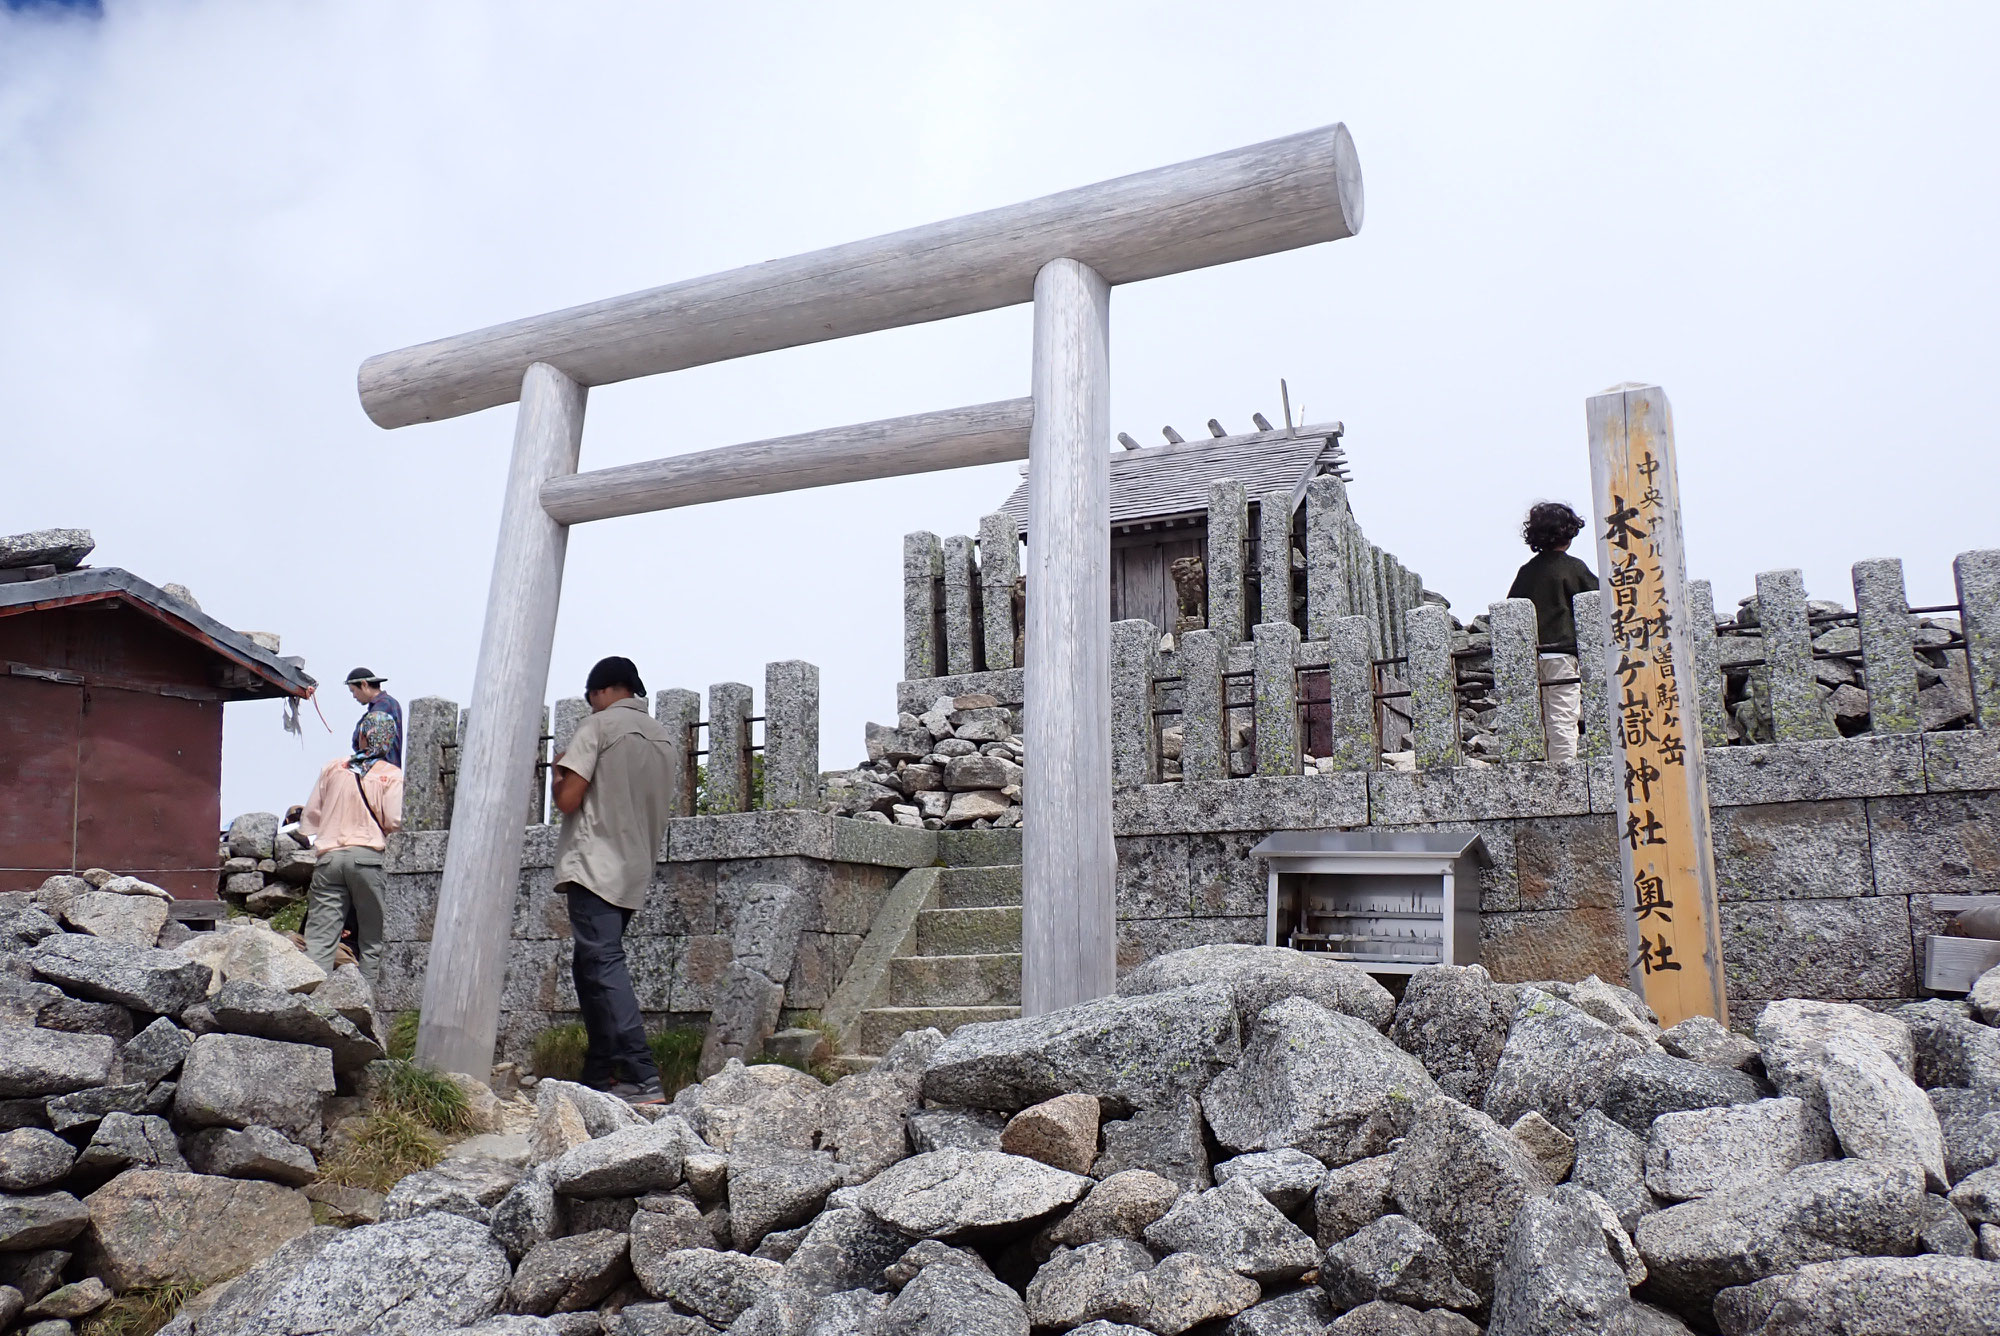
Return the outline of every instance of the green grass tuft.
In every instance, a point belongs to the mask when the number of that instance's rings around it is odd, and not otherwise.
[[[339,1186],[360,1187],[385,1194],[406,1175],[433,1167],[443,1158],[443,1148],[431,1130],[418,1117],[398,1109],[378,1106],[351,1136],[343,1136],[341,1145],[320,1160],[320,1181]]]
[[[467,1093],[447,1076],[408,1061],[390,1060],[386,1074],[376,1087],[374,1096],[377,1107],[409,1115],[433,1130],[447,1134],[465,1133],[473,1129]]]
[[[535,1076],[575,1082],[581,1078],[588,1046],[587,1031],[579,1021],[546,1028],[533,1037],[530,1050],[530,1061]]]
[[[176,1283],[163,1286],[132,1290],[118,1297],[84,1321],[80,1327],[81,1336],[152,1336],[168,1324],[184,1305],[201,1290],[202,1286],[186,1283]]]
[[[302,899],[294,903],[283,906],[267,921],[272,930],[282,933],[302,932],[308,904]]]
[[[659,1031],[650,1036],[648,1042],[659,1070],[664,1090],[671,1096],[695,1081],[698,1061],[704,1040],[704,1031],[694,1027],[674,1027]]]
[[[402,1061],[408,1061],[414,1058],[420,1014],[416,1009],[397,1013],[389,1028],[387,1054],[390,1058]]]

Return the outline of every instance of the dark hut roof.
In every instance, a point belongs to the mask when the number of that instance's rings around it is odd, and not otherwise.
[[[1206,512],[1211,482],[1221,479],[1241,481],[1252,500],[1275,491],[1288,491],[1294,509],[1301,501],[1307,481],[1342,464],[1340,422],[1298,428],[1295,433],[1278,431],[1199,439],[1113,452],[1110,462],[1110,522],[1114,528],[1141,521]],[[1025,466],[1023,481],[1001,508],[1024,534],[1027,526],[1028,489]]]
[[[150,617],[173,632],[197,642],[224,661],[224,683],[229,699],[246,699],[308,696],[317,684],[303,669],[301,660],[280,656],[131,573],[118,568],[86,567],[39,579],[0,583],[0,618],[46,610],[88,604],[107,604],[126,607]]]

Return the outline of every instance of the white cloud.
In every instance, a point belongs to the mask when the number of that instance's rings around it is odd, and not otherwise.
[[[352,376],[366,354],[542,310],[905,226],[1342,119],[1354,130],[1368,183],[1368,228],[1357,240],[1121,290],[1114,299],[1114,425],[1138,436],[1275,411],[1279,375],[1313,416],[1346,420],[1363,522],[1464,611],[1505,592],[1521,506],[1545,494],[1587,499],[1581,398],[1620,379],[1659,379],[1676,403],[1691,566],[1732,603],[1760,568],[1801,565],[1813,591],[1840,596],[1853,559],[1901,554],[1918,599],[1948,601],[1951,553],[2000,543],[1984,382],[1995,359],[1995,92],[1991,8],[1262,5],[701,6],[113,1],[94,22],[0,12],[0,530],[80,522],[98,531],[101,562],[186,584],[232,625],[277,631],[329,683],[358,661],[390,674],[398,694],[468,697],[511,424],[505,411],[385,434],[359,412]],[[886,715],[899,665],[899,536],[912,527],[964,533],[1013,483],[1003,466],[609,522],[575,533],[550,695],[569,694],[600,653],[630,653],[655,686],[760,679],[766,660],[803,656],[825,670],[827,762],[858,757],[862,719]],[[1018,309],[596,391],[584,454],[595,465],[1025,392],[1028,324]],[[354,713],[336,686],[324,698],[338,736],[284,737],[273,704],[230,708],[224,810],[295,801]]]

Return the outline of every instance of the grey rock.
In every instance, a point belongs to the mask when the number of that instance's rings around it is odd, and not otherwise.
[[[777,1063],[745,1066],[731,1060],[722,1070],[676,1095],[672,1108],[709,1147],[730,1153],[739,1145],[759,1141],[805,1150],[814,1149],[826,1117],[826,1087],[809,1074]]]
[[[232,820],[224,837],[224,841],[232,856],[261,860],[274,858],[280,822],[276,815],[269,813],[245,813]]]
[[[0,537],[0,570],[40,565],[53,565],[59,573],[74,570],[95,548],[94,538],[88,529],[53,528]]]
[[[49,1131],[38,1128],[19,1128],[0,1135],[0,1189],[10,1193],[31,1192],[59,1182],[69,1173],[77,1152],[69,1142]]]
[[[1482,1103],[1485,1112],[1500,1123],[1512,1123],[1531,1109],[1538,1111],[1559,1129],[1570,1133],[1581,1114],[1594,1105],[1612,1072],[1645,1049],[1640,1041],[1622,1034],[1586,1013],[1534,988],[1522,988],[1500,1061]]]
[[[90,1269],[118,1291],[180,1283],[203,1288],[235,1276],[274,1252],[282,1243],[314,1227],[310,1202],[299,1193],[279,1185],[133,1167],[111,1179],[85,1199],[91,1218]]]
[[[1909,1026],[1914,1056],[1913,1078],[1920,1088],[1957,1087],[1981,1089],[2000,1095],[2000,1031],[1971,1019],[1965,1004],[1934,998],[1896,1008],[1890,1015]]]
[[[133,1036],[134,1024],[131,1010],[114,1003],[87,1001],[60,995],[42,1008],[36,1023],[46,1029],[79,1034],[106,1035],[121,1045]]]
[[[952,1148],[999,1151],[1001,1133],[1007,1120],[1004,1114],[989,1110],[958,1107],[942,1107],[911,1111],[906,1118],[907,1139],[916,1154]]]
[[[1289,1213],[1312,1198],[1327,1173],[1326,1167],[1316,1158],[1298,1150],[1281,1149],[1242,1155],[1215,1165],[1213,1173],[1218,1185],[1241,1178],[1247,1181],[1281,1212]]]
[[[54,1318],[35,1321],[20,1329],[20,1336],[72,1336],[74,1326],[67,1320]]]
[[[1163,1260],[1158,1266],[1131,1281],[1123,1292],[1120,1315],[1126,1320],[1163,1336],[1176,1336],[1202,1324],[1236,1315],[1254,1304],[1262,1293],[1258,1283],[1209,1258],[1191,1253],[1178,1253]]]
[[[1135,1108],[1150,1108],[1198,1092],[1239,1054],[1236,1015],[1230,991],[1217,983],[1141,996],[1103,998],[1040,1016],[959,1027],[933,1054],[924,1074],[923,1095],[934,1102],[1014,1111],[1066,1093],[1087,1093]]]
[[[1861,1257],[1803,1265],[1794,1272],[1723,1291],[1715,1300],[1715,1316],[1727,1336],[1852,1336],[1899,1333],[1915,1336],[1957,1336],[1996,1330],[1992,1315],[2000,1312],[2000,1266],[1962,1257],[1919,1256],[1915,1257]]]
[[[1933,1188],[1941,1190],[1948,1185],[1942,1131],[1931,1103],[1910,1077],[1868,1038],[1852,1032],[1835,1035],[1825,1042],[1818,1076],[1826,1098],[1829,1118],[1845,1154],[1851,1159],[1917,1162],[1924,1167]]]
[[[1152,1336],[1143,1328],[1104,1319],[1099,1319],[1073,1329],[1073,1336]]]
[[[2000,1167],[1985,1169],[1970,1176],[1953,1188],[1950,1193],[1951,1202],[1971,1224],[2000,1224]]]
[[[385,1195],[370,1189],[315,1182],[302,1189],[302,1194],[322,1210],[314,1212],[316,1219],[324,1213],[328,1224],[344,1228],[380,1222]]]
[[[1143,1233],[1146,1243],[1161,1253],[1197,1253],[1228,1269],[1263,1281],[1293,1279],[1311,1269],[1319,1259],[1313,1240],[1270,1204],[1250,1182],[1239,1180],[1203,1192],[1187,1194]]]
[[[110,1302],[113,1296],[101,1280],[93,1276],[60,1287],[27,1308],[25,1316],[29,1318],[47,1318],[78,1319],[97,1311]]]
[[[826,1152],[793,1150],[785,1147],[757,1145],[745,1148],[731,1157],[728,1177],[732,1235],[737,1249],[751,1252],[769,1232],[801,1224],[818,1213],[828,1194],[842,1182],[842,1171]]]
[[[991,1268],[977,1252],[926,1239],[909,1246],[905,1252],[883,1272],[883,1279],[889,1288],[899,1291],[927,1266],[950,1265],[967,1267],[986,1275],[992,1275]]]
[[[505,1303],[513,1312],[538,1315],[590,1309],[630,1276],[627,1234],[610,1231],[600,1231],[539,1243],[522,1258],[507,1289]]]
[[[1608,1245],[1602,1223],[1583,1189],[1561,1188],[1547,1197],[1526,1202],[1515,1222],[1497,1273],[1488,1328],[1489,1336],[1561,1336],[1632,1331],[1628,1274]]]
[[[22,1293],[24,1304],[34,1301],[59,1285],[65,1269],[72,1259],[73,1253],[58,1248],[32,1251],[0,1251],[0,1284],[7,1285]]]
[[[1374,1301],[1340,1316],[1326,1330],[1328,1336],[1479,1336],[1480,1329],[1467,1318],[1447,1310],[1421,1311],[1386,1301]]]
[[[1978,1238],[1973,1228],[1946,1197],[1933,1193],[1926,1196],[1918,1250],[1923,1253],[1971,1257],[1978,1255]]]
[[[1441,1091],[1475,1108],[1481,1103],[1504,1049],[1513,1013],[1515,989],[1494,984],[1482,965],[1426,967],[1411,974],[1389,1035],[1397,1045],[1420,1060]]]
[[[0,1252],[47,1248],[74,1239],[91,1221],[90,1211],[76,1198],[65,1191],[35,1195],[0,1196]]]
[[[193,1036],[164,1016],[160,1016],[134,1035],[119,1049],[114,1070],[114,1080],[151,1085],[174,1075],[180,1068],[193,1044]]]
[[[309,994],[296,993],[248,979],[228,981],[206,1004],[222,1031],[324,1048],[330,1052],[336,1073],[354,1073],[385,1057],[384,1049],[341,1014]]]
[[[535,1092],[538,1121],[546,1109],[557,1102],[565,1102],[573,1106],[581,1116],[588,1134],[592,1138],[603,1137],[624,1129],[649,1125],[634,1108],[618,1098],[576,1083],[544,1078],[536,1085]]]
[[[913,1250],[906,1237],[858,1209],[836,1209],[823,1212],[809,1226],[804,1237],[785,1262],[782,1285],[807,1295],[824,1296],[855,1289],[873,1289],[883,1287],[887,1270]]]
[[[976,1152],[952,1149],[913,1157],[887,1169],[860,1190],[862,1208],[910,1236],[950,1240],[1016,1233],[1084,1195],[1092,1180],[1026,1159],[997,1152]]]
[[[1534,1157],[1490,1117],[1443,1097],[1427,1104],[1396,1156],[1390,1194],[1402,1213],[1424,1227],[1446,1247],[1457,1263],[1460,1278],[1481,1295],[1490,1293],[1494,1275],[1516,1215],[1524,1201],[1547,1194],[1553,1186]]]
[[[1514,1122],[1508,1130],[1535,1158],[1551,1181],[1560,1183],[1568,1177],[1575,1161],[1575,1138],[1555,1127],[1537,1111],[1530,1110]]]
[[[1927,1095],[1938,1118],[1945,1151],[1947,1175],[1954,1182],[2000,1161],[2000,1093],[1992,1094],[1961,1088],[1939,1088],[1928,1091]]]
[[[557,1192],[576,1197],[630,1196],[674,1187],[682,1180],[683,1143],[672,1127],[656,1124],[621,1130],[579,1145],[551,1163],[552,1181]]]
[[[608,1229],[627,1233],[638,1210],[638,1197],[618,1197],[586,1198],[562,1197],[566,1226],[562,1235],[570,1236]],[[708,1246],[711,1240],[702,1240],[701,1246]]]
[[[877,1327],[877,1336],[971,1336],[1028,1336],[1031,1325],[1022,1299],[1010,1288],[991,1277],[965,1267],[935,1265],[924,1268],[900,1293],[884,1312]]]
[[[536,1246],[566,1233],[566,1215],[556,1194],[546,1164],[530,1167],[492,1208],[489,1217],[489,1234],[505,1249],[511,1261],[517,1261]]]
[[[1136,1113],[1131,1118],[1105,1123],[1100,1127],[1101,1151],[1091,1170],[1100,1180],[1136,1168],[1156,1173],[1187,1189],[1200,1190],[1211,1186],[1212,1180],[1201,1106],[1194,1096],[1188,1094]]]
[[[1662,1114],[1753,1102],[1769,1093],[1756,1079],[1738,1070],[1713,1066],[1660,1053],[1644,1053],[1620,1065],[1610,1074],[1596,1107],[1642,1137],[1648,1133],[1654,1119]]]
[[[1555,982],[1535,985],[1569,1003],[1620,1032],[1649,1045],[1656,1044],[1662,1032],[1657,1023],[1657,1016],[1638,994],[1627,988],[1610,984],[1593,974],[1574,984]]]
[[[1097,1154],[1101,1107],[1095,1095],[1071,1094],[1054,1097],[1016,1113],[1002,1130],[1001,1149],[1008,1153],[1020,1155],[1075,1173],[1088,1174]]]
[[[1025,1290],[1026,1306],[1031,1324],[1062,1329],[1120,1313],[1122,1295],[1133,1280],[1153,1268],[1157,1260],[1144,1245],[1130,1240],[1112,1239],[1057,1253],[1037,1271]]]
[[[1851,1033],[1880,1049],[1907,1075],[1914,1073],[1914,1050],[1908,1026],[1897,1018],[1851,1005],[1799,999],[1787,999],[1767,1004],[1756,1021],[1756,1035],[1768,1077],[1779,1094],[1800,1097],[1810,1110],[1827,1111],[1821,1079],[1827,1041],[1841,1033]]]
[[[1647,1141],[1593,1109],[1577,1122],[1575,1156],[1569,1182],[1599,1194],[1611,1207],[1626,1230],[1632,1232],[1640,1218],[1662,1206],[1646,1184]]]
[[[62,932],[61,927],[51,915],[31,904],[0,904],[0,951],[11,953],[26,951],[42,939]]]
[[[211,1128],[190,1135],[182,1146],[189,1166],[198,1173],[224,1177],[263,1179],[300,1187],[318,1177],[318,1165],[312,1153],[269,1127],[253,1126],[243,1129]]]
[[[1444,1248],[1429,1232],[1404,1216],[1392,1214],[1379,1219],[1328,1250],[1318,1277],[1336,1313],[1379,1299],[1423,1308],[1444,1307],[1462,1309],[1478,1306],[1480,1297],[1459,1282]]]
[[[607,1314],[603,1320],[604,1336],[713,1336],[719,1330],[698,1317],[677,1313],[668,1303],[639,1303],[626,1305],[615,1314]]]
[[[1803,1103],[1792,1096],[1727,1107],[1715,1107],[1664,1115],[1654,1123],[1646,1152],[1646,1185],[1656,1196],[1674,1201],[1702,1197],[1774,1179],[1799,1166],[1832,1158],[1836,1151],[1822,1127],[1807,1117]]]
[[[97,888],[82,877],[65,874],[58,874],[45,879],[37,890],[29,894],[32,903],[52,920],[59,919],[64,906],[71,897]]]
[[[1211,1128],[1222,1145],[1240,1152],[1294,1147],[1333,1165],[1380,1153],[1410,1126],[1421,1106],[1439,1095],[1422,1064],[1365,1022],[1326,1009],[1304,998],[1289,998],[1267,1007],[1249,1031],[1240,1060],[1211,1083],[1201,1100]]]
[[[1803,1166],[1776,1179],[1731,1192],[1680,1204],[1644,1217],[1637,1226],[1636,1241],[1650,1273],[1651,1293],[1670,1306],[1698,1320],[1724,1287],[1742,1285],[1815,1262],[1856,1255],[1900,1255],[1915,1252],[1924,1211],[1924,1171],[1912,1164],[1844,1160]]]
[[[175,1016],[206,998],[211,977],[210,967],[178,953],[111,941],[80,934],[65,933],[43,939],[27,954],[34,973],[75,995],[94,1001],[110,1002],[152,1014]]]
[[[465,1336],[559,1336],[561,1330],[550,1321],[541,1317],[515,1314],[491,1317],[455,1330]]]
[[[385,1199],[380,1216],[384,1222],[406,1220],[433,1213],[453,1214],[490,1227],[493,1209],[517,1184],[523,1172],[517,1167],[489,1159],[459,1158],[442,1160],[435,1168],[406,1176],[393,1187]]]
[[[1695,1015],[1662,1032],[1659,1041],[1661,1048],[1669,1055],[1713,1066],[1754,1073],[1762,1070],[1761,1052],[1755,1042],[1743,1036],[1732,1033],[1716,1020],[1704,1015]]]
[[[10,1285],[0,1285],[0,1330],[8,1330],[21,1315],[26,1306],[27,1301],[19,1290]]]
[[[147,948],[155,946],[170,913],[166,902],[145,896],[128,896],[106,890],[88,892],[72,897],[64,909],[64,919],[73,929],[100,938]]]
[[[912,1152],[905,1119],[917,1103],[912,1083],[906,1083],[893,1074],[870,1071],[843,1077],[827,1089],[824,1099],[824,1124],[819,1147],[833,1154],[835,1161],[845,1166],[854,1181],[864,1181]]]
[[[1097,1182],[1082,1201],[1051,1229],[1050,1242],[1075,1247],[1115,1238],[1139,1239],[1150,1225],[1166,1214],[1182,1193],[1181,1185],[1148,1170],[1125,1170]]]
[[[1225,984],[1234,994],[1240,1029],[1246,1032],[1267,1007],[1290,997],[1306,998],[1331,1011],[1361,1019],[1379,1031],[1387,1029],[1396,1010],[1395,997],[1360,966],[1286,948],[1226,943],[1184,949],[1159,955],[1128,974],[1117,986],[1121,996],[1139,996],[1204,984]]]
[[[647,1232],[650,1245],[660,1251],[690,1247],[713,1247],[726,1245],[727,1238],[717,1239],[708,1217],[704,1215],[699,1204],[690,1197],[677,1193],[649,1194],[638,1201],[639,1210],[632,1218],[629,1228],[632,1233]]]
[[[356,965],[340,964],[311,995],[315,1000],[333,1010],[370,1038],[380,1038],[375,1029],[375,1000],[373,991]]]
[[[1318,1246],[1325,1249],[1348,1237],[1369,1223],[1396,1210],[1391,1194],[1395,1156],[1385,1155],[1361,1160],[1329,1170],[1314,1195],[1315,1236]]]
[[[0,1096],[11,1097],[57,1095],[103,1085],[109,1078],[117,1046],[108,1036],[74,1034],[36,1027],[11,1025],[0,1029]]]
[[[631,1248],[631,1264],[644,1290],[654,1298],[667,1300],[723,1328],[736,1321],[762,1294],[776,1284],[784,1269],[779,1263],[739,1253],[700,1248],[658,1251],[643,1246],[636,1237]]]
[[[322,1100],[336,1089],[331,1055],[322,1048],[240,1035],[213,1033],[198,1037],[185,1061],[174,1104],[176,1122],[191,1128],[218,1126],[245,1128],[258,1125],[271,1127],[302,1143],[317,1144],[320,1134]]]
[[[163,1117],[113,1112],[105,1116],[76,1162],[78,1170],[114,1172],[133,1166],[179,1172],[188,1172],[189,1166],[183,1156],[172,1128]]]
[[[52,1097],[44,1104],[51,1125],[56,1132],[73,1132],[89,1128],[112,1112],[137,1113],[146,1111],[149,1092],[144,1085],[125,1084],[78,1091],[67,1095]]]
[[[1322,1336],[1336,1315],[1325,1292],[1317,1288],[1306,1288],[1267,1298],[1235,1316],[1223,1329],[1222,1336]]]
[[[286,1278],[271,1287],[268,1298],[239,1317],[216,1322],[217,1310],[234,1298],[233,1291],[193,1327],[191,1336],[377,1336],[421,1336],[468,1327],[496,1313],[511,1275],[504,1253],[481,1226],[451,1213],[434,1214],[335,1232]]]

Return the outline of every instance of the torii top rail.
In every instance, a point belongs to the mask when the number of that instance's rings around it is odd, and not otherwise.
[[[519,401],[515,438],[426,981],[417,1056],[443,1069],[485,1076],[492,1060],[521,846],[533,736],[547,682],[568,524],[735,497],[1030,457],[1025,728],[1031,767],[1024,789],[1023,1009],[1034,1015],[1111,992],[1116,954],[1109,711],[1108,304],[1109,287],[1343,238],[1361,229],[1363,196],[1359,164],[1345,126],[1335,125],[982,213],[593,303],[375,356],[360,367],[360,400],[376,424],[393,428]],[[1031,301],[1035,302],[1031,396],[701,452],[577,475],[586,387]]]

